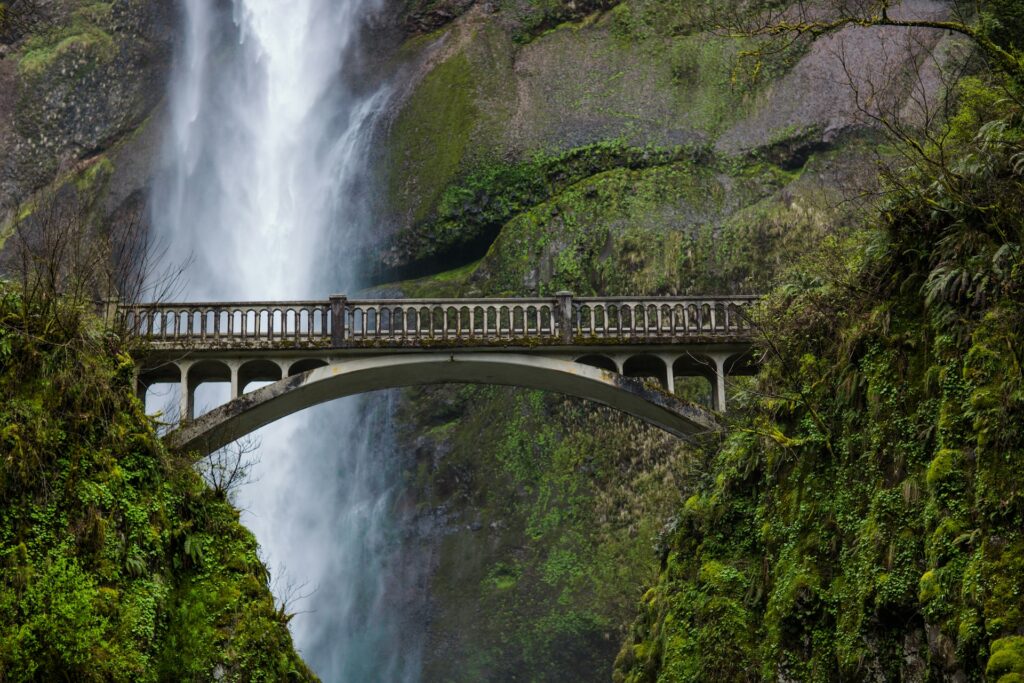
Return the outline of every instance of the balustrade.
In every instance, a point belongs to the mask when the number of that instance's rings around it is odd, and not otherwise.
[[[750,324],[745,312],[758,298],[751,296],[705,297],[597,297],[577,298],[564,293],[554,297],[538,298],[447,299],[377,299],[351,300],[337,296],[328,301],[225,303],[143,304],[116,306],[116,313],[127,332],[164,345],[201,346],[227,346],[257,343],[333,346],[356,345],[426,345],[449,343],[498,342],[543,343],[665,341],[686,338],[742,337],[750,334]]]

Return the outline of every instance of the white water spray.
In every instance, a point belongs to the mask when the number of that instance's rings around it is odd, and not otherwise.
[[[360,180],[365,174],[370,124],[388,94],[386,88],[354,88],[346,70],[355,53],[358,24],[377,0],[235,0],[231,6],[204,0],[184,0],[184,40],[178,55],[170,98],[170,126],[162,170],[153,195],[154,229],[168,249],[168,263],[192,262],[186,274],[186,296],[196,299],[259,299],[320,298],[355,287],[354,245],[367,240],[365,207],[358,201]],[[263,429],[255,480],[242,491],[238,501],[272,568],[315,591],[291,624],[295,640],[309,663],[327,681],[408,681],[417,679],[419,649],[407,639],[400,644],[398,616],[385,608],[393,532],[390,490],[395,477],[386,398],[340,400]],[[223,402],[227,393],[201,388],[196,404]]]

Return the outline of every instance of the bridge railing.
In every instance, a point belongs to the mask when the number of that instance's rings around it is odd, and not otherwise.
[[[357,300],[347,301],[344,334],[344,341],[389,340],[416,340],[552,339],[559,337],[561,329],[557,301],[551,298],[442,299],[436,300],[417,299]]]
[[[325,301],[294,301],[280,302],[145,304],[115,306],[116,313],[129,333],[169,346],[270,344],[332,346],[375,344],[413,345],[433,342],[516,341],[524,343],[567,343],[606,340],[657,340],[747,336],[751,328],[746,312],[758,299],[754,296],[692,297],[575,297],[565,292],[553,297],[527,298],[435,299],[348,299],[340,295]]]
[[[748,311],[758,297],[735,296],[718,298],[688,297],[658,298],[582,298],[573,301],[573,329],[575,338],[674,338],[698,336],[733,336],[751,332]]]
[[[231,303],[221,302],[166,304],[137,304],[117,307],[120,322],[129,333],[155,341],[171,342],[188,340],[230,343],[240,343],[252,341],[295,342],[315,342],[330,338],[331,310],[329,302],[319,301],[291,301],[287,302],[259,302]]]

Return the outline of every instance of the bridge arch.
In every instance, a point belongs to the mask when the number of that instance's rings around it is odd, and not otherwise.
[[[397,387],[438,383],[473,383],[517,386],[551,391],[594,401],[628,413],[678,436],[687,437],[697,433],[716,430],[718,425],[710,414],[667,393],[646,387],[642,381],[571,360],[524,354],[444,353],[417,353],[382,356],[351,357],[281,379],[274,383],[240,396],[179,427],[166,437],[173,448],[207,454],[271,422],[314,405],[353,394]]]
[[[574,362],[606,370],[610,372],[618,372],[619,370],[614,359],[604,355],[596,354],[590,354],[577,358]]]
[[[670,373],[666,361],[657,355],[648,353],[643,353],[628,357],[623,364],[623,374],[628,377],[647,378],[657,379],[663,387],[670,387],[668,376]]]
[[[283,376],[282,367],[277,363],[271,360],[261,359],[254,359],[243,362],[238,369],[238,380],[237,393],[243,393],[248,385],[254,382],[270,382],[279,381]]]

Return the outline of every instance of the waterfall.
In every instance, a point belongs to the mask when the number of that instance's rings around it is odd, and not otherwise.
[[[374,116],[388,96],[387,86],[368,87],[350,74],[358,54],[358,28],[377,0],[235,0],[231,3],[183,0],[183,39],[177,54],[170,92],[167,140],[152,198],[154,231],[170,264],[190,262],[185,273],[185,295],[192,300],[321,298],[356,287],[354,246],[370,238],[361,184],[367,170],[367,141]],[[387,579],[397,570],[394,543],[397,531],[392,509],[397,460],[390,435],[388,395],[339,400],[262,429],[253,480],[237,494],[244,522],[254,531],[273,573],[288,577],[274,585],[280,599],[292,582],[311,596],[292,607],[300,611],[291,624],[297,647],[325,681],[416,681],[420,654],[414,638],[402,637],[397,609],[389,608]],[[196,398],[197,409],[227,400],[225,388],[202,386]]]

